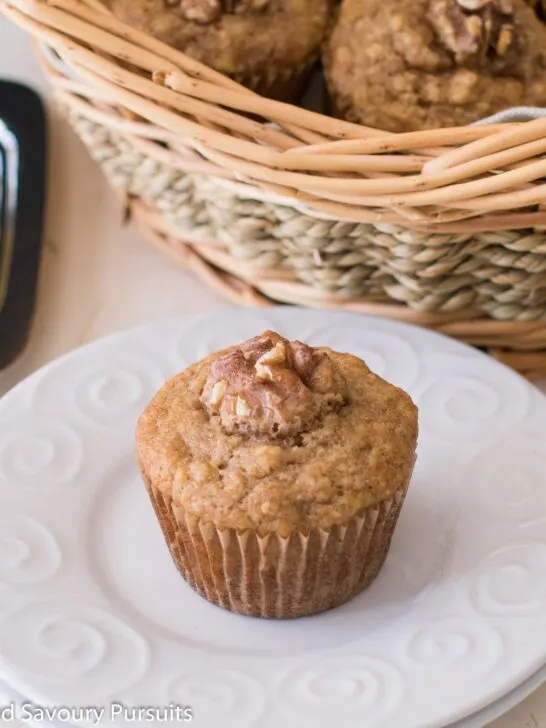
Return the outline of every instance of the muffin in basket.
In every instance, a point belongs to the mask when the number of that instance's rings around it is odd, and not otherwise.
[[[546,106],[546,27],[524,0],[358,0],[343,0],[338,21],[324,51],[325,72],[334,114],[346,119],[389,131],[400,132],[439,127],[463,126],[505,109],[517,106]]]
[[[318,58],[330,15],[329,0],[212,0],[111,0],[110,5],[113,12],[120,20],[149,34],[265,96],[286,101],[295,100],[300,93],[314,64]]]
[[[141,416],[137,429],[137,452],[140,469],[175,564],[186,581],[205,599],[239,614],[277,618],[294,618],[329,610],[351,599],[374,581],[385,560],[413,470],[418,430],[417,409],[407,394],[373,374],[359,358],[327,349],[316,349],[270,332],[203,359],[166,383]]]

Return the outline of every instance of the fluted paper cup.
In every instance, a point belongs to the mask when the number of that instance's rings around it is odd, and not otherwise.
[[[309,81],[312,72],[317,60],[313,59],[306,64],[293,68],[269,68],[267,74],[235,74],[231,77],[242,85],[267,98],[288,103],[297,101],[303,93]]]
[[[293,531],[288,538],[271,532],[263,536],[251,530],[220,529],[191,516],[151,483],[148,477],[143,473],[146,486],[174,562],[181,575],[194,590],[210,602],[236,613],[250,616],[281,619],[302,617],[330,610],[350,600],[371,584],[379,573],[387,556],[409,483],[395,493],[393,497],[360,512],[342,526],[336,525],[328,529],[312,528],[309,532]]]

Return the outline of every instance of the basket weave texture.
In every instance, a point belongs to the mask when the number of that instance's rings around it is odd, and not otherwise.
[[[315,112],[269,100],[138,31],[121,24],[98,0],[1,0],[0,9],[38,41],[38,51],[57,102],[114,187],[126,200],[128,211],[152,243],[239,303],[253,306],[281,302],[318,307],[337,308],[395,318],[426,326],[481,347],[531,378],[546,375],[546,117],[530,121],[394,134],[340,121]]]

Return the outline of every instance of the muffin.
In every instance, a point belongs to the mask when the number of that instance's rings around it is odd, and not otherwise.
[[[354,356],[287,340],[268,330],[260,336],[207,357],[173,378],[158,392],[138,421],[136,440],[140,470],[173,559],[183,578],[205,599],[238,614],[275,618],[294,618],[325,611],[345,603],[371,584],[385,561],[414,466],[418,429],[418,411],[408,395],[371,372],[364,362]]]
[[[343,0],[338,21],[324,51],[325,72],[334,115],[387,131],[403,132],[423,129],[466,125],[508,108],[516,106],[546,106],[546,27],[524,0],[364,0]]]
[[[301,92],[311,70],[320,55],[320,49],[329,19],[329,0],[219,0],[111,0],[111,8],[115,16],[127,24],[145,32],[265,96],[286,101],[294,100]]]
[[[546,0],[525,0],[535,11],[538,16],[541,20],[546,22]]]

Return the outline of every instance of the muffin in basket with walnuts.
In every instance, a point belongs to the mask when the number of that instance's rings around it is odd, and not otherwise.
[[[338,20],[324,51],[325,72],[334,113],[343,118],[388,131],[401,132],[440,127],[463,126],[505,109],[516,106],[546,106],[546,27],[524,0],[358,0],[343,0]]]
[[[290,102],[298,97],[318,57],[330,16],[329,0],[110,0],[111,9],[118,18],[127,24],[145,32],[265,96]]]
[[[173,559],[184,579],[204,598],[235,613],[272,618],[294,618],[325,611],[347,602],[373,582],[385,560],[414,467],[418,428],[418,410],[406,393],[373,374],[364,362],[354,356],[287,340],[268,330],[259,336],[205,358],[164,384],[141,416],[137,428],[137,454],[142,475]]]

